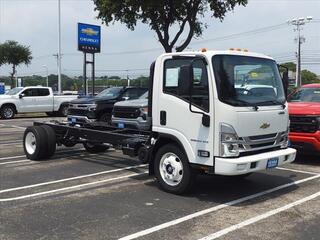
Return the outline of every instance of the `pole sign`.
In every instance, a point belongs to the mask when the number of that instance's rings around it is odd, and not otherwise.
[[[5,92],[5,84],[2,82],[0,82],[0,95],[4,94]]]
[[[101,27],[96,25],[92,25],[83,23],[78,23],[78,50],[87,53],[99,53],[101,48]]]

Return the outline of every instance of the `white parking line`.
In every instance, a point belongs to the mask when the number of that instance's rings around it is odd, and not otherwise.
[[[83,148],[77,148],[79,149],[64,150],[60,150],[56,152],[56,155],[60,155],[61,154],[73,152],[82,151],[85,149]],[[27,157],[24,155],[17,155],[19,156],[4,157],[0,158],[0,162],[2,160],[7,160],[20,158]],[[25,160],[24,158],[23,160]]]
[[[0,124],[0,126],[4,127],[13,128],[25,130],[27,128],[25,127],[24,127],[13,125]]]
[[[32,162],[29,160],[18,160],[16,161],[2,162],[1,161],[0,165],[4,165],[13,164],[27,162]]]
[[[18,155],[18,156],[4,157],[0,158],[0,160],[4,160],[15,159],[23,157],[25,157],[25,155]]]
[[[138,168],[144,167],[148,165],[149,164],[140,164],[142,165],[137,165],[126,167],[115,169],[99,172],[91,174],[84,175],[68,178],[52,181],[46,182],[30,185],[19,187],[9,189],[1,190],[0,189],[0,194],[3,193],[11,192],[19,190],[33,188],[41,186],[49,185],[68,181],[81,179],[91,177],[98,176],[104,174],[111,173]]]
[[[249,219],[235,225],[233,225],[229,227],[214,233],[210,235],[200,239],[201,240],[211,240],[216,239],[229,233],[239,229],[257,222],[277,214],[287,210],[301,204],[316,198],[320,196],[320,191],[316,193],[311,195],[279,208],[270,211],[265,213]]]
[[[306,174],[313,175],[315,175],[319,174],[319,173],[307,171],[294,169],[289,168],[277,167],[277,169],[281,170],[294,172]]]
[[[62,192],[73,189],[79,189],[92,185],[97,185],[99,184],[117,180],[128,178],[141,175],[144,175],[148,173],[147,171],[140,173],[136,173],[119,177],[108,179],[93,182],[77,185],[63,188],[47,191],[41,192],[33,194],[26,195],[12,198],[0,199],[0,202],[6,202],[24,199],[33,197],[37,196],[46,195],[53,193]]]
[[[282,185],[278,186],[274,188],[270,189],[251,195],[238,199],[222,204],[206,209],[185,216],[165,223],[155,226],[127,236],[121,238],[118,240],[129,240],[144,236],[152,233],[181,223],[201,216],[210,213],[238,204],[242,203],[246,201],[260,197],[273,192],[293,186],[299,184],[316,179],[320,178],[320,174],[313,176]]]

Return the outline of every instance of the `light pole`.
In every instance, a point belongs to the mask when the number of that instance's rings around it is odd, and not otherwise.
[[[58,52],[57,56],[58,70],[58,93],[61,94],[61,0],[58,0]]]
[[[46,69],[46,85],[48,88],[49,83],[48,85],[48,69],[47,65],[43,65],[42,67]]]
[[[288,24],[295,26],[294,31],[296,31],[298,35],[296,39],[298,44],[296,56],[297,56],[296,73],[296,87],[300,87],[301,85],[301,44],[305,42],[305,38],[302,36],[301,35],[302,26],[309,22],[314,18],[310,16],[306,17],[295,18],[291,20],[288,20]]]

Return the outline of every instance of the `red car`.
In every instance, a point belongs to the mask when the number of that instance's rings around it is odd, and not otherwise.
[[[320,84],[309,84],[303,86],[292,94],[290,95],[288,100],[289,102],[290,126],[290,131],[289,136],[292,146],[302,153],[315,154],[320,154]]]

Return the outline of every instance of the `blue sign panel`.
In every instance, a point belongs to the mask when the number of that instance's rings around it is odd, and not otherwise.
[[[81,23],[78,23],[78,50],[81,51],[89,53],[99,53],[101,48],[101,27],[99,26]]]
[[[0,95],[4,94],[5,92],[5,87],[4,83],[0,82]]]

